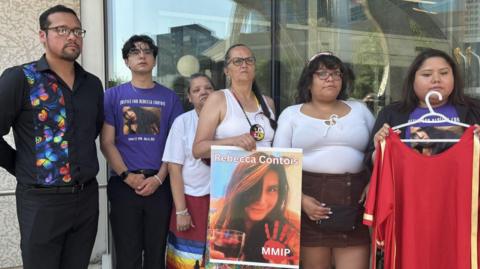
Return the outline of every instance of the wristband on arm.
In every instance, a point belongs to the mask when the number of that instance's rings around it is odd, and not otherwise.
[[[180,211],[176,211],[176,215],[178,216],[179,215],[184,216],[188,216],[190,215],[188,211],[188,208],[184,208],[186,209]]]
[[[159,176],[155,174],[153,177],[160,183],[161,186],[163,183]]]

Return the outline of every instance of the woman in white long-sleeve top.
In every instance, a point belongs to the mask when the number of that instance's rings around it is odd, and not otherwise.
[[[312,58],[302,72],[298,86],[297,104],[286,108],[279,117],[278,126],[273,145],[277,147],[303,148],[302,211],[301,236],[301,263],[304,268],[330,268],[335,263],[336,269],[351,268],[368,268],[369,258],[369,233],[367,227],[361,224],[361,205],[369,178],[363,167],[364,152],[367,146],[374,121],[374,117],[364,104],[356,101],[346,101],[347,95],[346,90],[349,79],[345,68],[341,60],[330,53],[319,53]]]

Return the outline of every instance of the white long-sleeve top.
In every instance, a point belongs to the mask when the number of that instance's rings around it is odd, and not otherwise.
[[[370,135],[374,122],[374,118],[372,114],[363,103],[356,101],[344,101],[352,110],[344,116],[337,119],[333,125],[328,125],[328,119],[319,119],[308,116],[300,111],[303,104],[295,105],[286,108],[281,114],[278,121],[278,127],[276,131],[273,146],[275,147],[298,148],[303,149],[303,170],[308,172],[339,174],[344,173],[356,173],[363,170],[363,164],[364,152],[367,146]]]

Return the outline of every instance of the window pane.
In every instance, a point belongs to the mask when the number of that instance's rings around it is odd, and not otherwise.
[[[346,1],[324,0],[305,0],[306,10],[294,8],[285,1],[280,1],[279,41],[281,108],[293,103],[299,76],[308,58],[317,52],[326,50],[331,51],[345,62],[352,69],[356,76],[354,88],[350,94],[351,98],[371,100],[369,104],[378,109],[385,104],[400,99],[403,79],[411,62],[420,51],[430,47],[442,50],[455,57],[465,76],[466,92],[471,95],[479,95],[480,80],[478,75],[480,62],[479,51],[480,5],[479,1],[457,1],[451,0],[429,1],[398,0],[380,1],[366,1],[350,0]],[[296,22],[289,18],[297,18]],[[297,19],[302,16],[306,18]]]
[[[207,1],[173,0],[118,1],[108,0],[108,40],[109,86],[122,82],[130,80],[130,71],[125,65],[121,55],[121,49],[124,43],[133,34],[147,34],[155,40],[159,49],[156,68],[154,70],[154,80],[174,90],[185,100],[184,95],[186,91],[186,78],[196,72],[203,72],[210,76],[218,88],[225,88],[225,77],[223,73],[223,59],[227,48],[236,43],[244,43],[250,47],[257,59],[257,82],[264,93],[270,95],[270,71],[271,48],[270,39],[271,1],[233,1],[225,0]]]

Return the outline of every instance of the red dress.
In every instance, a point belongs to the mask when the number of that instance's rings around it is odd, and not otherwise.
[[[363,224],[373,226],[372,241],[374,247],[383,244],[384,250],[384,268],[407,269],[419,268],[424,269],[463,269],[478,268],[478,233],[479,141],[473,133],[473,127],[469,127],[463,135],[460,141],[444,152],[433,156],[422,155],[403,143],[397,134],[390,130],[390,134],[382,145],[382,150],[377,152],[374,169],[367,198]]]

